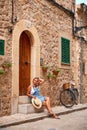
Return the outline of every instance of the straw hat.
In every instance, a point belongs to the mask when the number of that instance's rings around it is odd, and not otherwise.
[[[36,98],[32,98],[32,104],[35,108],[40,109],[42,107],[42,103],[40,99]]]

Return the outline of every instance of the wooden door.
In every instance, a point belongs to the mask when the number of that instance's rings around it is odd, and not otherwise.
[[[26,95],[27,89],[28,85],[29,87],[30,81],[30,70],[31,58],[31,54],[30,56],[31,52],[30,41],[28,35],[24,32],[23,32],[20,37],[20,44],[19,49],[20,47],[19,52],[19,95],[21,96],[22,95]]]

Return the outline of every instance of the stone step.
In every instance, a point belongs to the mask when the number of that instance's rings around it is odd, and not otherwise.
[[[39,109],[34,108],[32,104],[28,103],[30,104],[19,104],[18,107],[18,113],[27,114],[34,113],[43,112],[44,110],[44,108],[43,107]]]
[[[30,98],[27,96],[19,96],[19,104],[26,104],[30,103]]]
[[[43,106],[41,109],[35,109],[32,104],[31,105],[30,98],[27,96],[19,96],[18,110],[18,113],[27,114],[39,112],[43,112],[44,110]]]

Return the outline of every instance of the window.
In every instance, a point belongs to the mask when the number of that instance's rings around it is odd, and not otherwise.
[[[4,55],[4,40],[0,40],[0,55]]]
[[[65,38],[61,37],[61,63],[64,64],[70,64],[70,40]]]

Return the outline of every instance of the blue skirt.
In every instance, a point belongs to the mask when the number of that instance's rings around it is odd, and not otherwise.
[[[37,95],[35,96],[41,100],[42,103],[44,101],[46,97],[45,96]]]
[[[41,95],[40,93],[40,89],[37,87],[35,88],[34,89],[34,93],[32,95],[40,99],[42,103],[46,98],[46,97]]]

